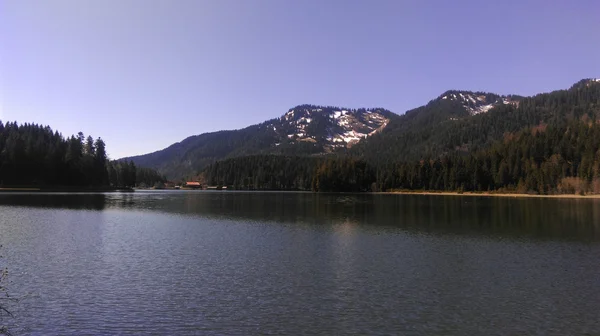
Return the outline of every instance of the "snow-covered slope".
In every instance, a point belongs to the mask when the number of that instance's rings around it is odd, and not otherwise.
[[[293,144],[299,142],[311,142],[323,146],[324,150],[328,151],[336,148],[349,147],[361,140],[385,128],[392,117],[390,112],[383,109],[351,109],[306,105],[302,105],[291,109],[281,117],[272,121],[269,125],[281,140],[276,146],[282,143]]]
[[[368,109],[354,109],[308,105],[300,105],[289,110],[280,117],[240,129],[205,133],[189,137],[164,149],[151,153],[124,159],[135,161],[137,165],[156,169],[170,178],[180,178],[184,176],[191,176],[215,161],[227,158],[261,154],[288,155],[317,155],[334,152],[349,147],[363,139],[384,129],[393,120],[400,117],[382,108]]]
[[[494,94],[481,92],[459,91],[446,91],[439,99],[460,102],[471,115],[474,115],[487,112],[496,105],[507,104],[512,104],[517,103],[509,96],[502,96]]]

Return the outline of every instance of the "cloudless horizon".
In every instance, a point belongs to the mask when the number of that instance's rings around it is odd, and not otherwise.
[[[571,1],[422,1],[278,0],[80,1],[52,0],[40,2],[15,0],[0,0],[0,120],[45,124],[67,136],[80,132],[105,139],[110,158],[143,154],[162,149],[189,136],[212,131],[241,128],[280,116],[296,105],[308,104],[350,107],[383,107],[399,114],[424,104],[450,89],[526,95],[567,88],[582,78],[600,77],[600,2],[593,0]]]

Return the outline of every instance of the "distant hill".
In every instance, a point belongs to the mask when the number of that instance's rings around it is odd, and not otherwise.
[[[321,191],[366,190],[376,191],[407,190],[469,191],[480,192],[492,191],[545,194],[600,194],[600,81],[589,79],[576,83],[569,89],[529,97],[507,96],[457,91],[449,91],[424,106],[392,119],[382,131],[365,138],[351,148],[323,158],[258,156],[234,158],[212,164],[199,175],[209,183],[230,186],[236,189],[295,189]]]
[[[155,169],[173,179],[195,175],[216,161],[251,155],[315,156],[320,155],[350,156],[376,166],[399,162],[409,162],[425,159],[437,158],[454,153],[472,153],[489,147],[509,134],[543,124],[565,125],[568,120],[586,117],[595,120],[598,116],[598,104],[595,98],[600,86],[600,81],[593,79],[583,79],[568,89],[528,97],[469,91],[449,90],[424,105],[399,116],[383,108],[365,109],[355,109],[309,105],[296,106],[278,118],[242,129],[209,133],[193,136],[154,153],[127,158],[137,165]]]
[[[309,105],[300,105],[291,109],[279,118],[273,119],[238,130],[232,130],[207,133],[189,137],[160,151],[144,155],[125,158],[132,161],[137,165],[156,169],[170,178],[177,178],[194,175],[208,165],[221,159],[258,154],[313,155],[332,153],[348,148],[365,138],[373,135],[385,129],[389,122],[398,116],[382,108],[364,109],[355,109]]]
[[[471,153],[488,147],[508,134],[514,133],[526,128],[547,124],[564,125],[568,120],[585,116],[595,119],[600,116],[600,112],[596,98],[600,88],[600,81],[593,79],[587,79],[579,82],[569,89],[540,94],[530,97],[512,96],[503,96],[486,93],[462,91],[448,91],[424,106],[409,111],[399,118],[391,121],[384,131],[363,141],[351,149],[352,154],[363,158],[372,163],[383,163],[393,161],[412,161],[427,158],[435,158],[455,152]]]

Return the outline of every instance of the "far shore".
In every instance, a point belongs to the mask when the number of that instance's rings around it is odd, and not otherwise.
[[[497,193],[481,192],[483,193],[467,192],[462,193],[456,192],[446,192],[424,191],[394,191],[390,192],[381,192],[387,194],[416,195],[423,195],[446,196],[457,196],[480,197],[499,197],[522,198],[557,198],[580,199],[600,199],[600,194],[579,195],[577,194],[563,194],[543,195],[529,194],[507,193]]]
[[[588,194],[584,195],[576,194],[554,194],[550,195],[528,194],[497,192],[462,192],[422,191],[404,190],[402,191],[370,192],[364,192],[368,194],[409,195],[438,196],[454,196],[477,197],[494,197],[517,198],[545,198],[568,199],[600,199],[600,194]],[[200,190],[202,189],[184,188],[179,189],[171,188],[124,188],[102,187],[98,188],[56,187],[0,187],[0,193],[7,192],[31,192],[35,193],[40,192],[75,193],[98,192],[132,192],[136,190]],[[258,192],[279,191],[284,190],[253,190]],[[232,190],[230,191],[247,191],[245,190]],[[287,192],[303,192],[301,191],[290,191]]]
[[[132,192],[135,190],[131,188],[98,187],[63,187],[60,186],[56,187],[0,187],[0,192],[46,192],[69,193],[74,193],[97,192]]]

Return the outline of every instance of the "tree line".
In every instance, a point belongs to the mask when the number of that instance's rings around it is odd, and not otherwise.
[[[496,191],[543,194],[574,193],[600,193],[600,124],[585,119],[575,120],[561,126],[554,126],[543,124],[514,133],[506,133],[504,138],[488,148],[472,153],[457,152],[439,157],[407,162],[397,162],[375,166],[357,158],[329,156],[316,157],[261,155],[234,158],[214,163],[202,172],[201,177],[207,185],[225,185],[235,189],[249,190],[300,190],[348,192],[366,191],[421,190],[480,192]]]
[[[200,175],[200,179],[204,184],[218,186],[226,186],[239,190],[286,190],[340,191],[353,192],[370,190],[373,180],[372,171],[364,161],[352,158],[344,158],[332,156],[313,157],[266,155],[254,155],[223,160],[208,166]]]
[[[150,169],[136,167],[133,162],[109,161],[107,155],[105,142],[100,138],[86,137],[82,132],[66,138],[60,133],[47,126],[27,123],[20,125],[16,122],[10,122],[4,123],[0,120],[0,186],[28,186],[51,187],[61,186],[74,187],[132,187],[140,183],[154,184],[158,181],[165,181],[164,177]]]
[[[471,191],[500,191],[541,194],[574,193],[600,193],[600,124],[588,121],[574,120],[562,126],[552,126],[544,124],[515,133],[506,134],[504,139],[486,149],[467,155],[456,153],[436,159],[422,160],[417,162],[392,164],[378,169],[376,180],[376,188],[382,190],[400,189],[417,190]]]

